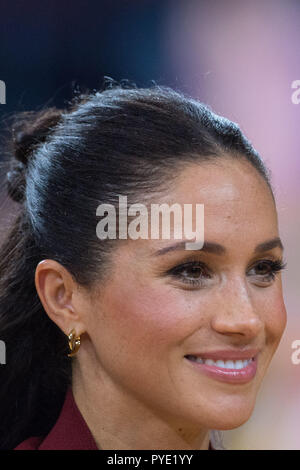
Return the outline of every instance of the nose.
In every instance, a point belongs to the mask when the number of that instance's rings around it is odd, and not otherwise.
[[[216,332],[225,335],[232,335],[249,340],[255,338],[264,329],[264,324],[261,316],[262,312],[256,311],[253,297],[247,286],[246,281],[236,277],[230,281],[226,282],[221,291],[219,292],[220,296],[215,313],[212,318],[211,325]]]

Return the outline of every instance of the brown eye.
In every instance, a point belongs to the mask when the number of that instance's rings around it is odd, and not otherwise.
[[[265,282],[267,282],[275,279],[277,273],[281,271],[286,267],[286,263],[283,263],[283,261],[278,259],[279,260],[262,260],[260,261],[249,271],[250,275],[253,275],[258,277]]]
[[[269,274],[273,272],[272,267],[271,265],[270,267],[270,263],[262,262],[261,262],[257,264],[255,268],[257,274],[262,275],[264,275]]]
[[[191,277],[195,279],[197,279],[202,276],[202,271],[199,267],[195,266],[191,266],[191,267],[185,269],[185,271],[189,277]]]
[[[205,280],[210,277],[210,276],[206,267],[203,263],[198,261],[187,263],[177,266],[169,271],[169,275],[170,275],[182,281],[182,282],[194,285],[202,285]]]

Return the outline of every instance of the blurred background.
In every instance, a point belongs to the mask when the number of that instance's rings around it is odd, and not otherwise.
[[[225,445],[232,449],[300,449],[300,365],[294,365],[291,360],[293,340],[300,340],[299,283],[300,252],[298,245],[300,230],[300,106],[292,102],[292,82],[300,79],[300,0],[176,0],[147,0],[117,1],[85,0],[67,1],[0,0],[0,79],[6,83],[6,104],[0,104],[0,132],[5,129],[9,116],[14,112],[41,108],[45,106],[65,106],[77,87],[93,89],[101,87],[105,75],[117,80],[130,79],[140,86],[149,86],[153,80],[158,84],[172,86],[210,105],[214,111],[238,123],[271,169],[279,213],[280,231],[285,247],[285,260],[289,263],[283,279],[288,319],[287,329],[261,389],[253,416],[246,424],[235,430],[225,432]],[[0,165],[0,239],[17,207],[5,197],[4,168]]]

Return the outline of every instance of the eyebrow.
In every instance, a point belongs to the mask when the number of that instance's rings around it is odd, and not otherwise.
[[[271,250],[277,247],[279,247],[283,252],[284,248],[281,239],[278,237],[268,240],[257,245],[254,250],[255,253],[260,253]],[[227,251],[224,246],[214,242],[205,241],[202,248],[199,250],[187,250],[190,251],[199,251],[221,255],[225,254]],[[181,241],[177,243],[160,249],[153,254],[156,256],[160,256],[173,251],[185,250],[185,245],[187,241]]]

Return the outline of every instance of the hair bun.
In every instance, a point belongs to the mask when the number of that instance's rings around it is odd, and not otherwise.
[[[23,202],[26,183],[26,172],[30,158],[41,143],[42,144],[51,135],[61,118],[63,110],[53,107],[38,112],[30,111],[19,113],[14,117],[14,123],[12,129],[12,147],[11,152],[13,156],[10,169],[7,174],[6,180],[7,184],[8,194],[15,202]]]
[[[9,171],[6,176],[6,179],[8,195],[16,202],[22,202],[24,197],[25,187],[25,171],[24,166],[21,162],[16,164],[14,168]]]

